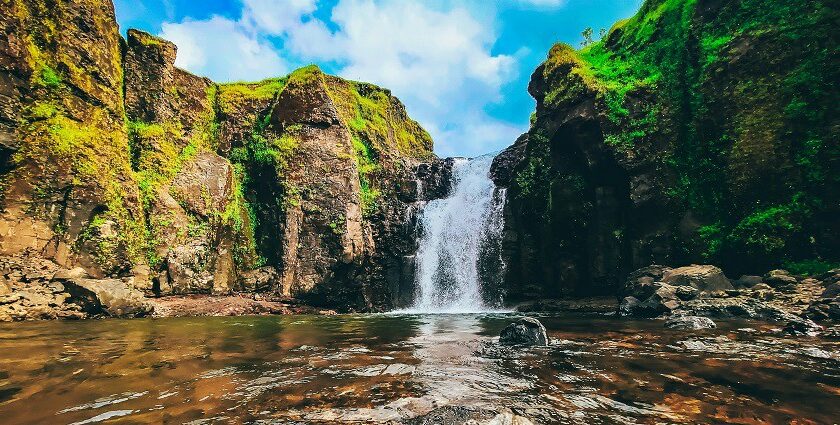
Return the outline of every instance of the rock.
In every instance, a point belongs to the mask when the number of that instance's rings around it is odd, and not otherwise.
[[[697,297],[700,292],[699,290],[693,287],[689,286],[680,286],[676,288],[676,294],[679,299],[683,301],[688,301]]]
[[[710,292],[734,289],[731,283],[725,276],[720,268],[709,265],[693,265],[669,270],[664,273],[662,280],[665,283],[676,286],[690,286],[695,288],[702,292]]]
[[[710,318],[695,316],[677,316],[669,319],[664,323],[665,328],[673,329],[688,330],[711,329],[716,328],[716,324]]]
[[[522,160],[525,155],[528,139],[528,132],[518,138],[513,144],[501,152],[494,158],[490,171],[490,177],[498,187],[508,187],[514,175],[514,171],[516,167]]]
[[[622,294],[632,296],[640,300],[648,299],[655,291],[654,283],[661,281],[666,271],[671,269],[667,267],[658,265],[652,265],[637,270],[629,274],[624,284]]]
[[[499,343],[504,345],[548,346],[548,338],[545,328],[539,320],[529,317],[525,317],[516,322],[509,325],[503,329],[500,335]]]
[[[749,288],[763,282],[763,278],[760,276],[747,275],[743,275],[733,283],[737,287],[742,287]]]
[[[2,297],[11,294],[12,292],[11,288],[7,282],[1,277],[0,278],[0,297]]]
[[[628,296],[623,299],[622,300],[619,307],[619,315],[624,316],[633,316],[640,309],[641,301],[636,298],[632,296]]]
[[[213,289],[213,275],[210,271],[211,267],[209,248],[201,241],[195,241],[191,244],[178,246],[170,251],[166,261],[168,285],[172,294],[211,293]]]
[[[820,297],[823,298],[835,298],[840,297],[840,283],[832,283],[827,286],[823,292]]]
[[[248,292],[262,292],[274,290],[280,293],[280,277],[276,269],[271,266],[266,266],[258,269],[242,273],[239,281],[241,289]]]
[[[776,269],[769,272],[765,275],[764,282],[770,286],[776,288],[788,285],[794,285],[798,283],[797,279],[789,274],[791,273],[784,270],[780,270]]]
[[[90,278],[90,276],[84,268],[77,267],[70,270],[64,269],[60,269],[53,274],[51,280],[60,282],[75,279],[81,279]]]
[[[81,306],[85,311],[91,314],[105,314],[112,317],[141,317],[152,313],[152,308],[141,292],[131,287],[121,280],[111,279],[74,279],[64,282],[65,288],[70,295],[69,301]]]
[[[212,214],[222,212],[230,199],[233,181],[233,168],[229,161],[214,153],[208,152],[202,152],[186,164],[179,172],[172,183],[171,191],[174,197],[191,212],[206,218]]]
[[[448,196],[451,190],[452,182],[452,173],[456,158],[446,158],[418,164],[415,171],[416,184],[420,185],[415,189],[420,201],[427,201],[444,198]]]
[[[810,319],[797,317],[788,322],[786,326],[783,328],[783,332],[792,335],[801,335],[812,336],[816,335],[823,330],[823,327],[817,324]]]

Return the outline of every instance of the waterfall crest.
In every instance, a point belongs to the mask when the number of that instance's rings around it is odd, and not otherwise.
[[[494,155],[487,155],[470,160],[458,159],[453,167],[453,186],[449,197],[428,202],[422,210],[419,220],[420,228],[419,246],[416,257],[416,299],[411,311],[425,313],[460,313],[488,311],[499,305],[501,300],[499,295],[488,287],[495,281],[500,280],[503,267],[500,251],[503,222],[502,212],[505,192],[497,189],[488,175]]]

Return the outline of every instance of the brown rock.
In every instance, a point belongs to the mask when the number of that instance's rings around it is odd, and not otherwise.
[[[662,282],[677,286],[691,286],[703,292],[709,292],[730,290],[734,288],[730,282],[725,276],[720,268],[709,265],[691,265],[670,270],[665,272],[663,276]]]

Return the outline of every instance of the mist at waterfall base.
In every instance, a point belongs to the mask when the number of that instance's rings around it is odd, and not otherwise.
[[[453,166],[452,187],[450,197],[430,201],[421,208],[418,219],[418,248],[415,259],[415,280],[416,290],[414,306],[399,313],[471,313],[501,311],[502,296],[501,281],[504,271],[504,263],[501,257],[501,239],[505,190],[497,188],[489,176],[494,154],[490,154],[472,159],[457,159]]]

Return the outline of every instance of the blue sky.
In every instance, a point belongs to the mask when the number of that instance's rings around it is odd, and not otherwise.
[[[135,27],[169,39],[180,46],[176,65],[219,82],[250,81],[286,74],[301,66],[317,63],[324,71],[350,79],[372,82],[388,88],[406,104],[409,114],[429,130],[435,140],[436,152],[442,156],[474,156],[503,149],[525,130],[535,103],[526,91],[530,75],[556,40],[579,45],[584,27],[608,28],[616,21],[630,16],[641,6],[641,0],[266,0],[114,0],[122,32]]]

